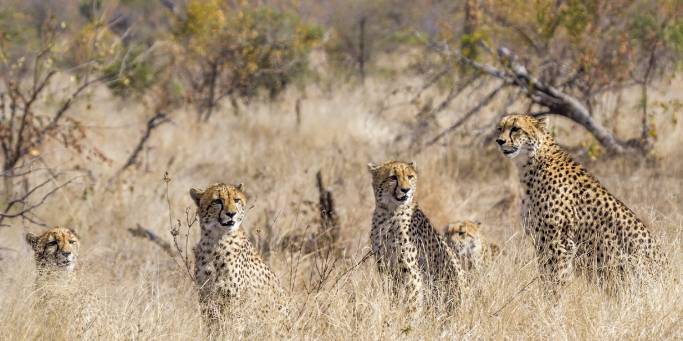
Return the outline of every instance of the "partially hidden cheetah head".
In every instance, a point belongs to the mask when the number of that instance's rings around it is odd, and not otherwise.
[[[482,244],[479,231],[480,223],[466,220],[448,224],[445,230],[444,236],[447,242],[458,256],[470,256],[479,252],[481,252]]]
[[[39,235],[35,235],[30,232],[26,234],[26,240],[33,250],[37,267],[41,270],[53,270],[69,272],[73,271],[76,265],[80,243],[79,238],[71,229],[59,227],[55,227],[46,231]]]
[[[417,180],[417,174],[416,167],[414,162],[389,161],[381,164],[368,163],[368,167],[372,177],[372,182],[377,205],[385,206],[389,208],[412,203],[413,198],[416,190]]]
[[[190,195],[197,206],[200,221],[202,228],[211,230],[216,229],[228,232],[232,232],[237,230],[243,221],[246,211],[246,196],[243,190],[242,183],[236,186],[219,183],[210,186],[204,190],[193,188],[190,191]]]
[[[503,117],[498,124],[498,137],[496,141],[504,155],[509,158],[514,158],[522,153],[526,155],[534,154],[538,148],[547,137],[547,133],[544,120],[528,115],[516,114],[512,114]]]
[[[458,238],[475,238],[479,237],[479,229],[480,223],[467,220],[447,224],[445,232],[445,236],[450,239],[451,237]]]

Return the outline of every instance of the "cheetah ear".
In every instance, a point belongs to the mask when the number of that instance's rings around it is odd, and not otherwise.
[[[239,190],[240,191],[244,192],[244,187],[243,183],[240,183],[236,185],[235,188]]]
[[[543,115],[541,116],[536,116],[536,124],[538,128],[543,130],[544,131],[548,130],[547,129],[547,116]]]
[[[204,192],[200,190],[195,188],[191,188],[189,192],[190,195],[197,206],[199,207],[200,203],[200,200],[203,193]]]
[[[376,172],[380,167],[380,165],[372,162],[371,162],[367,164],[368,170],[372,173]]]
[[[38,236],[35,235],[35,234],[28,232],[25,236],[25,238],[27,242],[35,252],[36,249],[38,240]]]
[[[416,163],[415,161],[410,161],[409,164],[413,169],[414,170],[417,172],[417,168]]]
[[[71,228],[66,228],[75,236],[77,236],[75,237],[79,239],[81,238],[79,234],[73,229]]]

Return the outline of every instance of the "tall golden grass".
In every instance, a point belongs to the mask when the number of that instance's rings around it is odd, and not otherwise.
[[[92,95],[92,110],[82,105],[78,115],[90,129],[89,140],[114,161],[109,165],[52,145],[41,151],[46,164],[65,171],[79,165],[88,175],[50,201],[38,214],[50,224],[72,226],[82,237],[80,264],[70,287],[49,301],[39,299],[34,287],[34,266],[30,249],[23,240],[23,233],[41,228],[16,220],[12,226],[0,228],[2,260],[0,264],[0,340],[61,339],[202,339],[207,334],[201,322],[196,292],[184,269],[153,243],[130,236],[126,229],[141,224],[170,241],[169,216],[184,220],[185,209],[193,205],[187,190],[214,182],[244,183],[252,206],[242,227],[273,249],[265,257],[290,296],[288,316],[263,320],[248,318],[226,322],[219,339],[639,339],[683,339],[682,232],[683,127],[668,114],[656,115],[659,135],[651,161],[622,158],[590,160],[587,156],[577,155],[613,193],[639,214],[651,227],[671,259],[673,278],[610,296],[578,277],[558,300],[548,299],[539,283],[528,284],[538,273],[530,243],[523,237],[518,212],[518,182],[512,165],[486,139],[501,105],[493,105],[443,142],[417,153],[411,152],[416,124],[413,108],[404,103],[411,97],[402,92],[387,96],[401,82],[369,81],[363,86],[309,87],[305,95],[293,89],[276,102],[246,104],[238,117],[226,108],[206,124],[198,124],[193,113],[181,109],[173,113],[175,122],[156,131],[138,169],[126,171],[118,180],[110,180],[135,143],[143,123],[143,107],[116,101],[100,90]],[[504,252],[491,266],[476,273],[460,307],[451,314],[428,312],[415,317],[391,304],[371,261],[355,266],[368,249],[370,220],[374,204],[366,163],[388,159],[412,159],[418,162],[419,179],[417,200],[438,228],[457,218],[481,220],[484,235],[502,245]],[[335,196],[341,223],[340,252],[329,255],[296,253],[277,247],[286,236],[315,228],[307,202],[318,200],[314,174],[321,168]],[[638,135],[635,104],[606,100],[599,110],[603,120],[621,111],[617,121],[610,122],[622,136]],[[550,120],[560,144],[575,145],[590,139],[576,125],[561,119]],[[476,102],[475,94],[468,94],[439,116],[430,137]],[[682,95],[680,80],[659,93],[660,100]],[[302,125],[296,126],[295,101],[302,97]],[[315,288],[325,264],[332,269],[319,290]],[[190,247],[198,240],[196,224],[189,235]],[[162,176],[166,170],[172,179],[167,188]]]

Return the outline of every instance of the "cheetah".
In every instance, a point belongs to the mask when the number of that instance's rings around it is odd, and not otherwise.
[[[37,269],[37,274],[34,285],[36,303],[40,310],[49,316],[53,316],[70,321],[68,329],[79,325],[84,325],[96,319],[98,315],[95,307],[100,305],[99,298],[91,292],[84,290],[82,283],[74,279],[79,256],[80,238],[72,229],[61,227],[53,227],[37,235],[27,232],[25,239],[32,249]]]
[[[420,309],[427,299],[438,299],[450,306],[459,299],[464,273],[459,262],[439,233],[434,229],[429,220],[414,199],[417,183],[417,173],[415,164],[398,161],[390,161],[382,164],[368,164],[375,196],[375,205],[370,236],[373,253],[379,273],[389,278],[395,297],[404,290],[406,299],[412,310]],[[447,294],[451,289],[455,290],[455,300]]]
[[[25,236],[27,242],[31,247],[34,253],[34,258],[38,272],[38,276],[35,283],[39,285],[57,277],[63,277],[62,275],[73,273],[77,263],[80,244],[80,240],[76,233],[70,229],[61,227],[53,227],[38,235],[29,232]]]
[[[555,292],[570,281],[576,273],[586,274],[589,279],[606,288],[622,282],[625,274],[658,273],[666,261],[650,231],[632,210],[614,196],[592,175],[558,146],[546,129],[544,120],[528,115],[513,114],[504,117],[499,121],[497,143],[502,153],[516,165],[523,189],[522,202],[522,220],[526,234],[532,237],[543,282],[550,285]]]
[[[270,299],[278,300],[282,295],[282,290],[275,275],[263,261],[240,227],[245,217],[247,200],[241,184],[236,186],[220,183],[209,186],[206,190],[190,189],[190,195],[197,207],[202,236],[195,248],[195,277],[199,292],[199,298],[203,316],[210,326],[231,310],[230,307],[246,302],[246,298],[253,302],[255,298],[264,299],[265,304]]]
[[[448,245],[459,258],[464,268],[468,270],[479,268],[483,265],[490,264],[494,257],[500,253],[500,249],[497,244],[484,240],[479,231],[480,223],[467,220],[447,224],[445,231],[444,236]]]

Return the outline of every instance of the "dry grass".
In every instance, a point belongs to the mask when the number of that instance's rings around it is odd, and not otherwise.
[[[297,128],[293,105],[300,93],[293,91],[278,103],[248,105],[239,117],[226,110],[206,125],[197,125],[191,113],[175,112],[175,123],[158,130],[139,170],[127,171],[119,181],[108,182],[135,143],[143,120],[138,106],[112,101],[104,92],[93,94],[94,110],[83,109],[81,116],[91,127],[90,141],[115,161],[112,165],[91,161],[87,157],[51,146],[42,151],[46,162],[57,169],[86,168],[89,175],[50,202],[40,213],[45,220],[75,228],[82,237],[81,261],[78,273],[66,294],[47,302],[38,300],[33,285],[34,269],[29,247],[23,243],[22,233],[39,228],[19,222],[9,228],[0,228],[0,246],[11,249],[0,251],[0,340],[43,339],[201,339],[204,334],[194,289],[184,271],[157,246],[129,235],[127,229],[139,223],[170,240],[166,188],[161,178],[167,169],[172,179],[168,190],[174,218],[184,218],[185,208],[193,206],[187,190],[217,181],[243,182],[253,205],[243,227],[265,239],[264,226],[274,228],[266,242],[274,247],[267,260],[291,295],[289,315],[282,320],[227,322],[224,338],[357,339],[456,339],[683,339],[682,233],[683,223],[681,124],[671,124],[668,116],[656,116],[661,131],[654,162],[642,162],[620,159],[587,162],[590,169],[619,197],[651,225],[670,256],[674,278],[633,293],[610,297],[578,278],[559,301],[547,300],[536,282],[521,290],[537,273],[530,245],[522,238],[517,209],[518,184],[512,166],[489,144],[481,143],[497,113],[493,111],[467,126],[468,133],[456,133],[443,143],[413,156],[410,151],[411,136],[396,141],[396,136],[412,131],[414,110],[402,104],[408,97],[401,92],[387,99],[387,83],[370,83],[364,88],[332,87],[333,91],[309,90],[303,102],[303,124]],[[413,319],[391,305],[369,261],[333,282],[367,252],[370,221],[374,205],[366,163],[391,158],[416,159],[420,174],[418,199],[437,227],[457,219],[475,219],[483,222],[483,234],[503,245],[505,254],[490,268],[477,274],[462,306],[451,316],[430,313]],[[309,289],[317,282],[325,257],[280,251],[274,246],[288,234],[306,231],[311,220],[303,202],[317,200],[315,172],[322,169],[335,195],[342,226],[339,257],[321,291]],[[568,122],[554,119],[560,141],[568,144],[587,139]],[[631,121],[622,118],[619,133],[629,137],[636,134]],[[455,107],[466,108],[473,104],[466,95]],[[661,95],[666,98],[682,93],[673,87]],[[438,116],[442,126],[454,119],[454,115]],[[381,111],[378,102],[397,104]],[[197,227],[190,236],[190,246],[197,240]],[[600,108],[611,115],[615,108]]]

